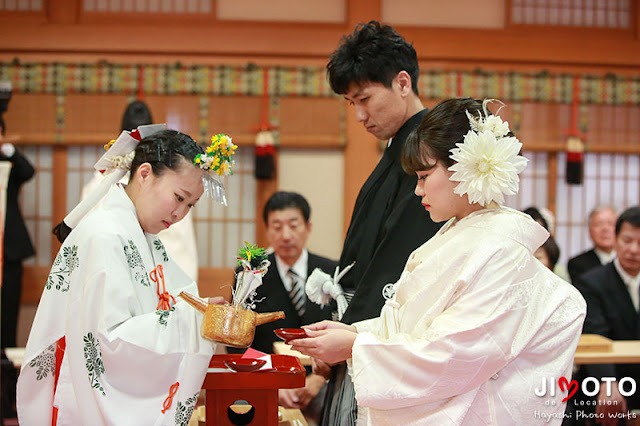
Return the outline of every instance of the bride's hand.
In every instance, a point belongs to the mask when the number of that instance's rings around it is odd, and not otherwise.
[[[323,320],[323,321],[304,326],[301,328],[315,331],[333,329],[338,329],[350,331],[358,333],[354,326],[334,321]]]
[[[289,342],[293,349],[331,365],[336,364],[351,358],[352,348],[358,333],[347,328],[342,327],[317,330],[317,331],[306,329],[308,338],[296,339]]]

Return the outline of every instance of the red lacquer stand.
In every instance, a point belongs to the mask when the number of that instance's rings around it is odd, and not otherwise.
[[[274,371],[254,372],[234,372],[226,368],[224,361],[230,359],[240,358],[241,354],[230,354],[228,355],[213,355],[209,366],[210,370],[206,375],[203,385],[205,391],[206,409],[206,425],[235,425],[229,418],[229,407],[239,400],[247,400],[255,409],[254,419],[250,424],[263,425],[278,425],[278,388],[299,388],[305,385],[306,372],[296,357],[284,355],[271,355]]]

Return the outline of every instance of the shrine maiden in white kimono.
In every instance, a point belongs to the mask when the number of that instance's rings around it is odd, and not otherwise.
[[[458,222],[453,218],[429,241],[412,253],[395,288],[395,295],[386,302],[379,317],[354,324],[358,331],[349,362],[359,407],[357,424],[378,425],[509,425],[560,424],[565,406],[562,400],[568,393],[556,389],[555,397],[535,395],[543,379],[556,383],[562,375],[570,381],[572,364],[585,313],[585,302],[576,289],[555,275],[534,258],[533,253],[548,237],[548,232],[524,214],[507,208],[481,210],[470,214]]]
[[[110,189],[102,204],[81,221],[63,244],[54,262],[41,299],[26,349],[22,370],[19,377],[17,402],[20,424],[27,425],[52,425],[53,407],[57,408],[57,425],[186,425],[194,408],[214,347],[200,336],[201,314],[177,297],[182,290],[197,295],[197,285],[169,258],[158,236],[142,232],[134,206],[121,185],[117,184]],[[158,265],[163,267],[166,290],[177,299],[170,310],[157,310],[163,281],[158,276]],[[63,337],[66,344],[56,388],[55,382],[56,344]]]

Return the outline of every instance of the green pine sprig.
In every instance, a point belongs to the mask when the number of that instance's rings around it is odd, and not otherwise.
[[[265,249],[256,245],[258,244],[250,244],[245,241],[245,246],[238,250],[238,265],[242,266],[242,262],[241,259],[243,259],[250,263],[252,269],[258,269],[262,262],[267,259],[267,254]]]

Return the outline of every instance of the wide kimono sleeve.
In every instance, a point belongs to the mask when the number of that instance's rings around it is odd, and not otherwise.
[[[376,325],[381,326],[385,315],[374,321],[356,324],[359,332],[354,344],[352,354],[353,380],[359,405],[380,409],[395,409],[441,401],[479,387],[507,365],[527,343],[535,332],[535,326],[522,327],[528,301],[526,295],[533,282],[532,256],[524,247],[514,243],[494,248],[488,241],[483,251],[461,250],[460,255],[470,257],[456,268],[457,275],[446,274],[438,276],[437,265],[422,264],[401,284],[426,287],[416,292],[414,298],[399,305],[394,301],[388,302],[384,309],[393,309],[396,303],[400,324],[397,332],[387,336],[382,332],[371,331]],[[432,305],[441,304],[447,290],[450,297],[437,312]],[[430,289],[430,280],[435,284]]]
[[[70,303],[70,315],[74,320],[67,333],[67,354],[71,383],[90,383],[92,396],[80,394],[74,384],[79,410],[85,420],[95,418],[97,408],[109,424],[182,424],[178,417],[190,414],[202,384],[214,345],[200,337],[201,314],[176,297],[183,290],[198,294],[194,281],[166,282],[167,290],[179,301],[169,310],[157,310],[158,298],[156,284],[149,279],[148,270],[155,266],[143,239],[122,241],[106,235],[97,235],[85,244],[82,259],[87,264],[74,281],[84,283],[82,294],[76,294],[77,300]],[[170,270],[175,267],[170,260],[165,265],[165,279],[177,276]],[[98,404],[82,403],[86,397]],[[84,349],[74,351],[71,347]]]

